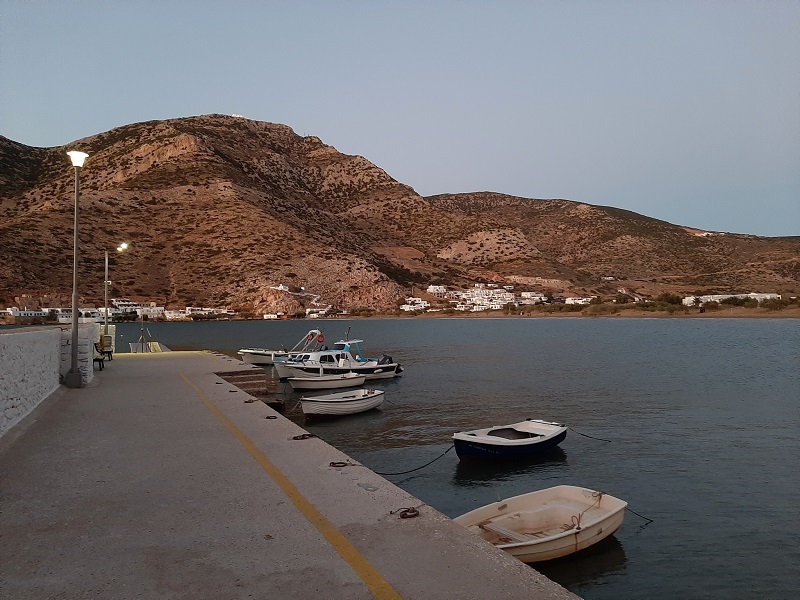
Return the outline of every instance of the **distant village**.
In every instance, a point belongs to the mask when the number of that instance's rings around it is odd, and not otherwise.
[[[559,303],[570,305],[587,305],[600,302],[596,296],[554,298],[537,291],[525,291],[515,292],[514,286],[489,283],[476,283],[468,289],[449,289],[443,285],[429,285],[424,292],[433,302],[417,296],[408,296],[398,307],[401,312],[417,314],[425,313],[450,312],[476,313],[487,311],[501,311],[511,306],[517,308],[526,306]],[[190,306],[177,310],[168,310],[154,302],[137,302],[124,298],[110,299],[111,306],[98,308],[88,307],[79,309],[79,322],[115,322],[135,320],[176,321],[245,318],[229,308],[198,307]],[[24,294],[15,298],[16,306],[0,310],[0,319],[8,323],[35,323],[42,322],[71,323],[73,310],[69,307],[50,307],[47,298],[37,298]],[[761,302],[768,300],[781,300],[781,295],[774,293],[733,293],[683,297],[682,306],[702,308],[706,304],[734,300]],[[261,314],[262,319],[307,318],[319,318],[350,315],[348,311],[335,309],[330,305],[321,305],[316,301],[320,298],[303,291],[303,295],[312,295],[312,307],[305,309],[305,313],[287,315],[282,312]],[[619,294],[635,303],[646,303],[652,300],[620,288]],[[273,289],[290,293],[288,286],[277,285]]]
[[[237,314],[235,311],[223,308],[188,307],[178,310],[168,310],[154,302],[136,302],[123,298],[110,299],[107,318],[105,307],[89,307],[79,308],[79,322],[115,322],[140,319],[178,321],[192,320],[198,317],[209,318],[232,318]],[[64,323],[72,323],[72,307],[40,307],[38,301],[26,295],[14,299],[19,302],[20,307],[11,307],[0,311],[1,316],[4,312],[15,322],[27,322],[38,321]]]
[[[554,302],[562,302],[567,305],[589,305],[598,300],[597,296],[554,298],[550,297],[540,292],[521,291],[518,296],[514,291],[514,286],[488,283],[476,283],[473,287],[463,291],[449,290],[443,285],[430,285],[426,290],[426,294],[445,299],[453,310],[467,312],[479,312],[491,310],[502,310],[510,305],[517,307],[527,305],[547,304]],[[683,306],[700,306],[705,303],[714,302],[730,298],[751,299],[758,302],[770,299],[781,300],[781,295],[772,293],[747,293],[745,294],[727,294],[683,297],[682,302]],[[406,297],[406,303],[400,306],[400,310],[408,312],[434,312],[444,310],[443,308],[432,307],[430,302],[418,297]],[[634,302],[648,302],[649,298],[621,289],[617,291],[622,295],[630,297]]]

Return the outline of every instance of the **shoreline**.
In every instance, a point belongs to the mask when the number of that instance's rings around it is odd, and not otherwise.
[[[593,314],[585,310],[573,312],[534,312],[526,314],[505,314],[500,311],[486,311],[478,313],[460,313],[454,314],[426,313],[415,315],[391,315],[377,314],[372,316],[344,315],[314,319],[285,319],[290,320],[317,321],[375,319],[471,319],[504,318],[532,319],[547,318],[619,318],[628,319],[632,318],[651,319],[728,319],[732,318],[747,319],[800,319],[800,305],[774,311],[764,308],[733,307],[701,312],[692,306],[687,312],[677,311],[670,313],[666,311],[652,311],[632,309],[622,309],[617,312],[604,313],[600,312]],[[23,325],[27,326],[36,325],[41,326],[60,325],[56,323],[9,323],[0,321],[0,327],[6,326],[13,327]],[[191,321],[148,321],[152,323],[185,322],[195,322]],[[260,321],[265,319],[231,319],[235,321]]]

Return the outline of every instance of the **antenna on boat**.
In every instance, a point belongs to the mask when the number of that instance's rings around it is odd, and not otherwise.
[[[352,326],[348,326],[347,331],[345,336],[345,340],[349,340],[349,335],[351,327]]]

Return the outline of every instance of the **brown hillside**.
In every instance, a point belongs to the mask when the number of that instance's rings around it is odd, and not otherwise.
[[[255,312],[300,310],[314,300],[344,308],[390,308],[411,288],[432,282],[454,284],[482,280],[509,282],[522,287],[614,294],[620,286],[652,296],[664,291],[774,291],[796,293],[800,285],[800,238],[772,238],[699,232],[617,209],[560,200],[532,200],[491,193],[448,195],[423,198],[362,157],[343,155],[314,136],[301,137],[285,126],[219,115],[131,124],[69,144],[91,154],[81,174],[80,291],[87,305],[102,302],[103,255],[123,240],[132,244],[129,253],[111,258],[112,294],[179,307],[186,305],[224,306]],[[0,137],[0,300],[10,304],[19,293],[55,294],[68,306],[72,282],[73,175],[64,148],[32,148]],[[275,291],[277,284],[289,285],[296,294]],[[622,281],[602,282],[606,275]]]

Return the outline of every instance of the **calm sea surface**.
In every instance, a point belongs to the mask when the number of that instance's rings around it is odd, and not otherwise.
[[[350,337],[363,339],[367,355],[390,354],[406,368],[402,378],[370,386],[386,390],[384,409],[306,428],[379,473],[400,473],[437,461],[411,473],[386,478],[451,517],[498,499],[559,484],[573,484],[601,490],[628,501],[630,509],[654,521],[650,523],[629,511],[619,532],[587,553],[536,568],[585,599],[706,598],[781,600],[800,597],[800,321],[789,319],[692,319],[482,318],[477,319],[270,321],[147,324],[153,337],[174,349],[211,349],[233,355],[240,346],[292,346],[312,325],[322,328],[329,342],[343,337],[351,326]],[[496,464],[461,464],[449,448],[454,431],[515,422],[530,417],[562,422],[574,429],[556,451],[533,463]],[[139,339],[139,324],[118,324],[118,346]],[[287,396],[287,416],[301,422],[296,394]],[[606,442],[582,436],[576,432],[611,441]]]

